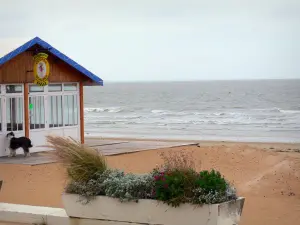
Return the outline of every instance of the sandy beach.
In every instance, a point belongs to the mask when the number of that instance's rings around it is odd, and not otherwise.
[[[142,173],[149,172],[152,168],[161,163],[159,155],[160,151],[177,150],[183,150],[192,152],[198,165],[198,169],[209,169],[213,168],[219,170],[229,180],[234,183],[240,196],[246,196],[246,201],[240,225],[263,225],[267,224],[278,225],[294,225],[299,223],[300,217],[300,152],[300,144],[248,143],[220,142],[212,142],[206,141],[197,146],[178,147],[170,149],[160,149],[107,157],[108,163],[110,167],[119,168],[123,169],[127,172]],[[0,195],[0,202],[57,207],[62,207],[61,194],[67,181],[63,167],[58,163],[47,164],[35,166],[4,164],[0,164],[0,177],[3,181],[3,186]]]

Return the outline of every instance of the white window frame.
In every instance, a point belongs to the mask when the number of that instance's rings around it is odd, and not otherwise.
[[[8,98],[16,97],[17,98],[21,98],[22,106],[23,104],[22,115],[22,124],[23,122],[22,128],[23,128],[22,130],[14,131],[15,133],[20,132],[25,132],[25,121],[24,102],[24,84],[22,83],[9,83],[5,84],[0,84],[1,94],[0,92],[1,110],[1,117],[0,119],[2,123],[2,126],[0,132],[2,135],[4,132],[8,132],[7,129],[7,122],[6,103]],[[6,85],[21,85],[22,87],[22,92],[20,93],[6,93]]]
[[[44,99],[44,108],[45,116],[44,114],[45,122],[45,127],[43,128],[31,129],[30,124],[31,124],[30,119],[30,109],[29,112],[29,131],[32,132],[45,131],[49,128],[47,127],[48,125],[47,121],[48,117],[48,112],[47,105],[46,107],[47,102],[48,86],[44,86],[44,91],[42,92],[30,92],[30,85],[37,85],[33,83],[29,83],[28,86],[28,104],[29,102],[29,98],[31,97],[35,97],[42,96]],[[29,105],[28,106],[29,108]]]
[[[47,113],[46,111],[47,115],[46,121],[47,129],[51,130],[55,130],[65,128],[78,128],[80,125],[80,110],[79,91],[79,83],[77,82],[62,82],[64,83],[58,82],[48,83],[50,84],[61,84],[62,86],[62,91],[53,91],[51,92],[48,90],[48,86],[46,86],[47,88],[44,92],[47,93]],[[50,96],[62,96],[62,118],[63,126],[61,127],[50,127],[49,118],[49,114],[50,107],[48,110],[48,100],[50,100]],[[64,96],[68,96],[69,95],[73,95],[78,97],[76,97],[77,99],[77,123],[76,125],[66,126],[66,120],[64,116],[64,112],[65,98]],[[67,84],[76,84],[77,90],[73,91],[65,91],[64,89],[64,85]],[[42,93],[43,92],[38,92],[38,93]]]

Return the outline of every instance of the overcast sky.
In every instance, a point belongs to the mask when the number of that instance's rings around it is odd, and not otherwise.
[[[106,81],[184,80],[231,79],[295,78],[300,78],[300,0],[146,0],[86,0],[82,1],[50,0],[0,0],[0,57],[32,38],[38,36]]]

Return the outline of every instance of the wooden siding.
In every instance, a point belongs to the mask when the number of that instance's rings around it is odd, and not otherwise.
[[[0,84],[11,83],[31,83],[34,81],[33,68],[33,55],[34,55],[32,51],[27,51],[17,56],[6,63],[0,67]],[[54,56],[49,55],[48,60],[50,65],[50,69],[49,82],[79,82],[90,83],[91,81],[90,79],[73,68],[61,60]]]

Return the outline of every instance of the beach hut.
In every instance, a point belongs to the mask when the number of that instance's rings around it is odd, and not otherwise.
[[[92,73],[38,37],[36,37],[15,50],[0,58],[0,156],[4,156],[9,154],[5,150],[6,134],[13,131],[17,137],[25,136],[31,139],[34,146],[30,152],[36,152],[46,150],[46,140],[45,136],[51,134],[71,137],[84,143],[84,116],[83,87],[91,85],[103,85],[103,80]]]

